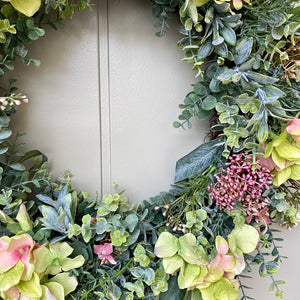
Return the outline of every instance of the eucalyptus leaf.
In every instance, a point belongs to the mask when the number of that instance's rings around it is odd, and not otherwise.
[[[4,128],[0,130],[0,140],[4,140],[11,136],[12,132],[11,130],[7,128]]]
[[[253,43],[253,42],[252,38],[245,38],[239,42],[235,49],[234,60],[234,61],[236,65],[240,65],[244,63],[249,57],[252,51]]]
[[[203,99],[202,106],[201,104],[202,109],[207,110],[213,110],[211,109],[215,108],[215,106],[217,102],[217,101],[216,97],[212,96],[213,95],[209,95]]]
[[[194,92],[199,95],[207,95],[208,91],[206,87],[203,83],[199,82],[195,84],[194,88]]]
[[[0,116],[0,127],[7,127],[9,124],[11,119],[9,118],[11,117],[5,116]]]
[[[197,55],[198,60],[202,60],[206,58],[206,57],[210,55],[213,50],[212,40],[210,39],[208,40],[203,44],[202,45],[199,49],[198,52],[198,57]]]
[[[125,222],[128,227],[129,231],[132,232],[133,232],[139,221],[138,216],[137,218],[136,214],[132,214],[128,215],[125,219]]]

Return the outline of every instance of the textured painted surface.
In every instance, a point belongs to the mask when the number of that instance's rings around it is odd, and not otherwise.
[[[75,187],[94,193],[104,181],[104,191],[109,191],[110,184],[115,181],[125,188],[132,202],[138,202],[168,188],[173,179],[176,160],[189,152],[203,141],[208,127],[206,122],[196,122],[192,131],[174,130],[171,125],[179,113],[178,105],[190,89],[189,84],[195,81],[191,66],[180,61],[183,53],[175,47],[178,37],[175,29],[170,30],[163,38],[155,38],[150,1],[132,0],[108,0],[108,8],[103,0],[98,0],[103,11],[99,11],[99,23],[100,41],[99,45],[97,9],[91,14],[87,12],[80,14],[70,21],[66,21],[59,31],[48,30],[47,35],[31,48],[31,55],[42,60],[41,69],[19,67],[20,89],[31,98],[31,103],[24,107],[14,120],[17,128],[29,132],[25,139],[28,144],[28,149],[38,148],[47,154],[50,160],[53,174],[58,176],[66,167],[73,172]],[[282,235],[284,239],[282,253],[289,257],[275,277],[286,281],[284,300],[298,300],[298,277],[300,245],[299,241],[300,235],[299,228],[289,232],[283,230]],[[275,296],[268,294],[268,288],[271,281],[267,278],[261,279],[256,271],[252,273],[253,279],[246,282],[253,287],[248,293],[257,300],[273,300]],[[101,124],[104,138],[100,136],[100,120],[99,105],[102,112]],[[177,21],[172,20],[171,24],[174,29]],[[103,178],[101,179],[101,158],[103,169]],[[100,151],[100,140],[103,146]],[[101,73],[99,77],[98,71],[100,67]],[[101,102],[98,94],[102,95]]]
[[[154,20],[151,14],[151,2],[136,0],[134,1],[109,1],[109,34],[110,88],[111,122],[112,179],[125,188],[131,200],[135,202],[139,202],[161,191],[168,190],[169,186],[173,181],[176,160],[191,151],[202,142],[208,127],[206,122],[198,122],[192,130],[182,130],[172,128],[172,122],[177,119],[179,113],[178,104],[182,102],[185,96],[191,89],[190,84],[195,81],[191,66],[181,61],[182,53],[176,46],[179,37],[175,29],[177,25],[176,20],[171,20],[172,28],[162,39],[155,36]]]
[[[74,176],[74,183],[80,189],[86,189],[93,192],[100,189],[100,170],[99,101],[98,62],[98,49],[97,16],[96,11],[91,14],[87,11],[75,16],[73,20],[66,20],[63,25],[58,25],[60,30],[56,31],[49,27],[45,27],[47,34],[30,48],[30,56],[41,60],[41,68],[25,67],[20,63],[17,68],[17,77],[21,79],[18,84],[20,90],[29,97],[30,103],[23,106],[13,121],[17,129],[28,132],[23,140],[27,143],[27,149],[39,149],[49,157],[51,171],[54,177],[60,176],[65,169],[69,169]]]

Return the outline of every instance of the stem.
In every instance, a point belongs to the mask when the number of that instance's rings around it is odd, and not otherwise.
[[[182,300],[186,300],[189,294],[189,292],[187,289],[186,291],[182,299]]]
[[[82,296],[81,296],[80,300],[84,300],[87,296],[88,295],[97,288],[105,284],[115,278],[121,275],[132,263],[134,259],[135,258],[131,258],[129,262],[119,271],[114,273],[113,276],[112,276],[107,279],[103,281],[102,281],[96,285],[86,292],[84,294],[86,295]]]

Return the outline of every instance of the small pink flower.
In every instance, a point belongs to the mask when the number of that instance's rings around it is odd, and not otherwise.
[[[110,243],[106,243],[103,245],[94,245],[94,253],[98,255],[98,257],[101,261],[101,264],[106,264],[109,262],[114,265],[117,264],[117,263],[111,254],[112,254],[113,250],[113,245]]]
[[[213,186],[212,183],[208,188],[210,192],[211,190],[210,197],[216,200],[216,204],[221,209],[233,210],[237,202],[240,202],[243,207],[244,212],[248,215],[253,215],[252,207],[256,208],[255,213],[260,211],[268,205],[268,201],[262,197],[264,191],[269,188],[269,186],[272,182],[273,174],[270,174],[270,169],[259,164],[256,165],[255,170],[253,167],[252,157],[243,152],[242,154],[237,154],[229,157],[229,161],[226,165],[227,169],[222,169],[220,173],[215,175],[217,183]]]
[[[19,100],[15,100],[14,102],[17,106],[21,105],[21,101]]]

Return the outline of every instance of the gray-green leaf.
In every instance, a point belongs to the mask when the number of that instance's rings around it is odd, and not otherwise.
[[[191,152],[176,162],[176,166],[175,179],[175,183],[181,181],[194,175],[195,174],[203,171],[213,163],[215,162],[223,150],[223,146],[218,146],[219,142],[221,142],[218,139],[205,143],[201,145]]]

